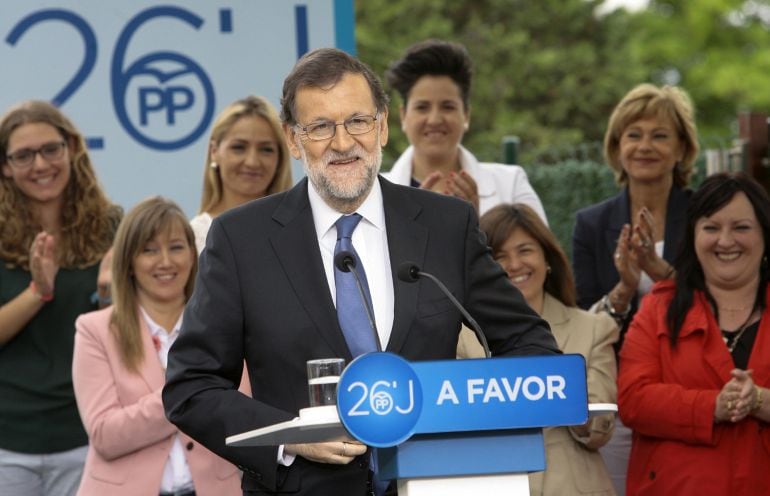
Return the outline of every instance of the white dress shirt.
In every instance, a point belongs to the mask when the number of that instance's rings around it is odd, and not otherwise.
[[[375,179],[372,189],[363,204],[355,211],[363,217],[352,234],[352,242],[365,270],[373,306],[375,318],[381,349],[385,350],[391,333],[394,319],[394,290],[389,253],[382,195],[379,180]],[[318,242],[331,295],[336,307],[336,287],[333,260],[337,234],[335,224],[342,214],[334,210],[324,202],[310,182],[308,191]]]
[[[161,480],[160,491],[171,493],[182,490],[193,489],[193,480],[185,456],[183,446],[177,433],[166,463]],[[149,329],[152,339],[156,346],[160,362],[165,370],[167,368],[168,354],[170,347],[178,336],[182,325],[182,314],[178,319],[172,331],[168,332],[155,322],[141,306],[140,308],[142,316]]]

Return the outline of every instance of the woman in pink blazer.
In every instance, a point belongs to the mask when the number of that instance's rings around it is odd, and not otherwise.
[[[112,271],[113,306],[83,315],[77,319],[73,367],[73,381],[78,408],[89,438],[89,449],[78,495],[179,495],[216,496],[241,495],[238,469],[176,429],[165,417],[161,399],[167,352],[180,330],[184,306],[192,291],[197,264],[194,235],[182,211],[173,202],[157,197],[140,202],[123,220],[116,235]]]

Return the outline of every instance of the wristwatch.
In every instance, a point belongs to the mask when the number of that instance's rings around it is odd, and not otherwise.
[[[612,317],[617,320],[625,320],[628,316],[632,307],[629,303],[624,310],[618,311],[612,303],[608,292],[602,299],[601,307]]]

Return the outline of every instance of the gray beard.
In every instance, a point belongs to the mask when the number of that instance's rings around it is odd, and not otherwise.
[[[308,158],[304,148],[300,147],[305,172],[316,191],[329,206],[340,212],[350,213],[356,210],[363,202],[370,192],[381,166],[382,158],[382,150],[380,146],[378,136],[376,150],[373,155],[369,156],[363,172],[364,176],[352,184],[339,184],[323,173],[328,162],[345,157],[347,155],[331,152],[325,153],[321,160],[322,164],[318,164],[314,167],[309,167]],[[357,147],[353,152],[361,151]],[[365,154],[357,154],[363,156]]]

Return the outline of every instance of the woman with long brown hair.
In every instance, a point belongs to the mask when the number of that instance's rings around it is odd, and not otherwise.
[[[83,315],[78,319],[73,362],[73,379],[78,406],[91,442],[78,494],[82,496],[107,494],[128,496],[157,494],[226,496],[240,494],[240,478],[236,468],[180,432],[164,416],[161,397],[168,351],[179,333],[185,304],[192,293],[197,266],[193,232],[180,208],[171,201],[158,197],[142,201],[126,215],[116,235],[112,265],[112,291],[114,304],[110,307]]]
[[[96,179],[83,137],[70,120],[51,104],[40,101],[26,101],[10,109],[0,122],[0,261],[0,399],[0,479],[9,494],[38,495],[48,494],[73,495],[79,481],[88,440],[79,418],[72,387],[71,370],[75,320],[79,314],[96,309],[92,299],[96,289],[100,261],[108,250],[121,214],[120,208],[110,203]]]

